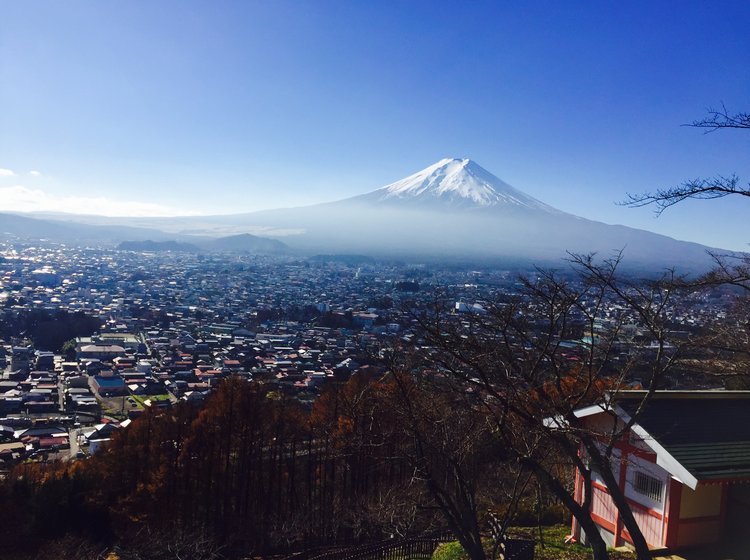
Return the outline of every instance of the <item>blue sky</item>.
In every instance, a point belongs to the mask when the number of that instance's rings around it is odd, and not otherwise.
[[[629,192],[649,191],[695,177],[735,173],[750,182],[750,134],[739,130],[707,134],[680,125],[703,116],[707,107],[725,103],[730,110],[750,111],[750,4],[743,2],[373,2],[128,1],[68,1],[5,2],[0,7],[0,210],[21,205],[114,214],[227,213],[327,201],[363,193],[406,176],[444,157],[469,157],[510,184],[562,210],[610,223],[620,223],[726,248],[745,248],[750,240],[750,200],[688,202],[655,219],[650,209],[628,209],[614,205]]]

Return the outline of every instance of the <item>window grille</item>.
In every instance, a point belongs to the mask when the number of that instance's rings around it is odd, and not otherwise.
[[[635,491],[657,502],[661,502],[663,490],[663,482],[656,478],[636,470],[634,478],[634,487]]]

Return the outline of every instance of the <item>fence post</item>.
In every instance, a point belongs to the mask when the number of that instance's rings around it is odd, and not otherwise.
[[[506,560],[506,540],[505,538],[503,524],[493,511],[488,511],[490,530],[495,543],[493,547],[492,559]]]

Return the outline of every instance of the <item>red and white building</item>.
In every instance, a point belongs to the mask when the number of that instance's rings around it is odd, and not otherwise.
[[[676,549],[715,543],[743,532],[750,534],[750,471],[750,391],[659,391],[654,394],[630,431],[615,447],[611,458],[613,471],[650,548]],[[594,405],[575,412],[583,426],[602,434],[611,432],[616,421],[620,427],[629,421],[644,395],[643,391],[619,392],[608,405]],[[625,545],[631,540],[606,487],[598,473],[593,472],[591,515],[609,547]],[[582,504],[584,487],[580,473],[576,473],[575,498]],[[583,542],[587,540],[574,519],[573,535]]]

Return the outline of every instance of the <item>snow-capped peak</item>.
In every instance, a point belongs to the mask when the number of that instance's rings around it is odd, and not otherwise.
[[[544,210],[555,213],[554,209],[512,187],[493,175],[471,160],[446,158],[410,176],[381,188],[373,192],[382,201],[394,201],[400,199],[413,199],[441,201],[450,205],[466,205],[486,207],[500,205],[510,205]]]

